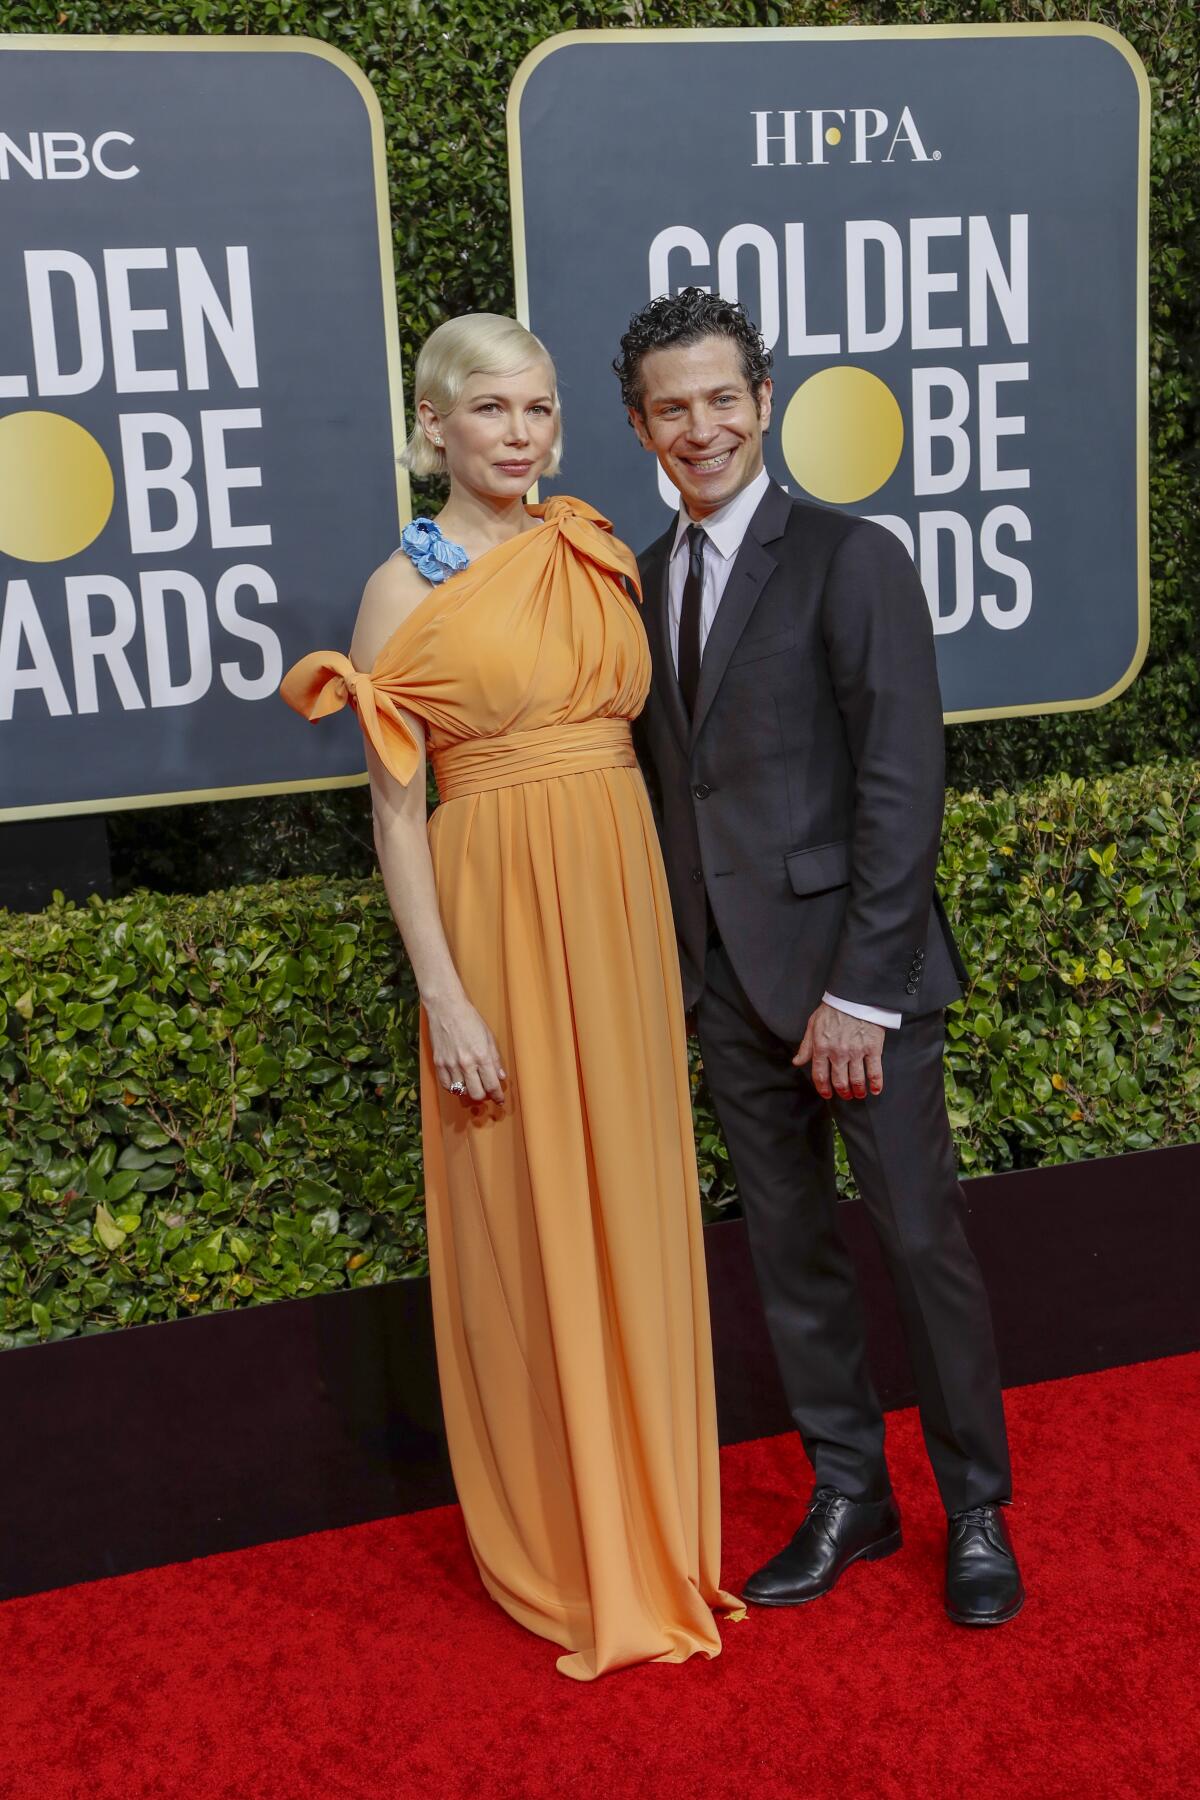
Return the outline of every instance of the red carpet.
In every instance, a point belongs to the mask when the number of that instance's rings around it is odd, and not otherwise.
[[[815,1605],[727,1625],[721,1659],[620,1672],[584,1688],[555,1674],[553,1647],[526,1635],[492,1607],[476,1583],[455,1508],[411,1515],[25,1598],[0,1606],[0,1795],[5,1800],[409,1800],[627,1800],[801,1800],[1009,1800],[1159,1800],[1200,1793],[1197,1606],[1200,1599],[1200,1354],[1010,1392],[1008,1403],[1019,1499],[1009,1515],[1031,1596],[1017,1622],[986,1633],[952,1627],[939,1609],[944,1529],[912,1413],[889,1419],[891,1467],[905,1517],[906,1549],[885,1564],[851,1570],[835,1594]],[[780,1437],[725,1452],[726,1580],[735,1584],[790,1534],[806,1482],[795,1440]]]

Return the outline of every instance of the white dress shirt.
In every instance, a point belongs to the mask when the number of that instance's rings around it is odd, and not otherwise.
[[[751,520],[769,486],[770,477],[764,467],[749,485],[702,521],[705,534],[701,596],[700,639],[701,658],[732,568]],[[688,568],[687,530],[693,522],[681,500],[678,524],[669,564],[668,583],[668,614],[669,638],[675,670],[678,675],[678,641],[683,592]],[[894,1029],[901,1026],[902,1014],[855,1002],[845,1001],[827,992],[822,997],[827,1004],[851,1016]]]

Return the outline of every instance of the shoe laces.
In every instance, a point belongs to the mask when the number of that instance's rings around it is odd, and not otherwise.
[[[1001,1547],[1003,1540],[998,1534],[996,1519],[998,1509],[995,1504],[983,1504],[967,1508],[953,1515],[952,1530],[959,1540],[974,1531],[981,1533],[985,1540],[997,1548]]]
[[[809,1519],[822,1518],[827,1520],[832,1517],[838,1506],[845,1498],[837,1489],[830,1486],[823,1486],[816,1489],[811,1498],[809,1505]]]
[[[967,1508],[954,1514],[954,1523],[964,1526],[977,1526],[985,1528],[990,1524],[995,1511],[994,1504],[984,1504]]]

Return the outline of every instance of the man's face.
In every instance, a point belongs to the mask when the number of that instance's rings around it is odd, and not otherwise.
[[[643,406],[640,414],[631,409],[630,418],[644,448],[653,452],[672,483],[679,489],[691,518],[701,520],[738,494],[763,468],[762,437],[771,415],[772,382],[764,380],[756,403],[742,369],[738,346],[728,337],[713,334],[688,347],[669,347],[647,353],[642,362]]]

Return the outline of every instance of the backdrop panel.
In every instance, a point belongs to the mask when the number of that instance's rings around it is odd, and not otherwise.
[[[402,409],[381,117],[367,79],[342,55],[304,39],[30,38],[0,40],[0,345],[0,819],[362,780],[361,737],[349,716],[315,732],[280,703],[280,674],[305,649],[346,644],[364,576],[394,549],[407,508],[407,483],[397,468]]]
[[[567,33],[538,48],[517,73],[508,108],[520,312],[558,359],[566,416],[567,458],[554,488],[588,497],[638,549],[666,528],[668,499],[626,424],[610,363],[631,311],[690,282],[745,302],[774,350],[776,395],[767,466],[794,494],[882,519],[917,560],[935,623],[944,702],[951,719],[1058,710],[1101,704],[1131,681],[1145,653],[1148,627],[1146,363],[1147,76],[1126,41],[1097,25]]]

